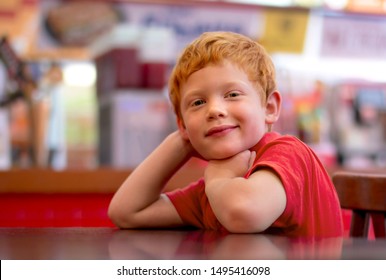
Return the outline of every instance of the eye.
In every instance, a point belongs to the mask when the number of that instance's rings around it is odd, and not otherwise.
[[[228,93],[227,93],[225,97],[228,98],[234,98],[240,96],[240,93],[238,92],[233,91]]]
[[[198,100],[193,101],[191,104],[192,107],[196,107],[201,105],[205,103],[205,101],[201,99],[196,99]]]

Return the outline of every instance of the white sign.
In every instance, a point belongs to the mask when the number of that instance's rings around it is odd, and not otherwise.
[[[241,33],[256,39],[261,36],[263,29],[263,25],[264,19],[262,15],[262,11],[257,8],[250,9],[233,7],[223,7],[179,5],[152,5],[129,3],[125,3],[120,5],[120,10],[127,22],[135,25],[149,27],[165,27],[174,30],[178,50],[182,49],[185,45],[197,37],[202,33],[206,31],[231,31]]]
[[[345,17],[331,16],[326,16],[323,20],[323,25],[321,49],[321,56],[349,58],[386,59],[386,17],[373,17],[357,16],[347,17],[347,14]]]

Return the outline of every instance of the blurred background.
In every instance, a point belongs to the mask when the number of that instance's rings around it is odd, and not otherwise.
[[[71,169],[93,169],[105,166],[116,168],[135,168],[175,127],[175,121],[167,96],[167,79],[176,58],[184,45],[204,31],[225,30],[243,33],[262,43],[271,54],[277,69],[277,82],[284,101],[281,118],[275,130],[297,136],[311,146],[327,167],[367,168],[386,167],[386,0],[303,0],[251,1],[144,1],[116,0],[94,1],[70,0],[0,0],[0,169],[43,167],[56,170]]]

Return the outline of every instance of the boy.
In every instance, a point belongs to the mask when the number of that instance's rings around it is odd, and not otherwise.
[[[209,32],[203,34],[186,47],[172,72],[169,85],[170,96],[177,118],[178,130],[167,137],[129,176],[112,199],[109,209],[109,216],[119,228],[143,228],[188,226],[234,233],[256,233],[260,232],[292,236],[312,236],[325,237],[342,235],[342,222],[339,202],[330,178],[315,154],[303,143],[293,136],[282,136],[270,130],[279,117],[281,97],[276,88],[274,66],[265,50],[256,42],[242,35],[228,32]],[[197,156],[208,161],[203,178],[186,187],[162,194],[164,186],[177,170],[193,156]]]

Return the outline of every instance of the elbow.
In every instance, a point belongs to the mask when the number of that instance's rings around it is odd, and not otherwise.
[[[262,223],[263,219],[260,219],[258,215],[242,207],[234,208],[224,212],[220,221],[223,226],[231,233],[257,233],[262,232],[270,226],[263,222]]]
[[[114,225],[120,228],[125,228],[124,225],[124,224],[119,214],[119,211],[110,204],[109,208],[107,213],[108,217]]]
[[[133,227],[133,226],[130,222],[130,215],[126,213],[122,213],[124,212],[118,207],[114,206],[114,205],[112,202],[109,206],[107,214],[112,223],[119,228],[124,229],[134,228]]]

